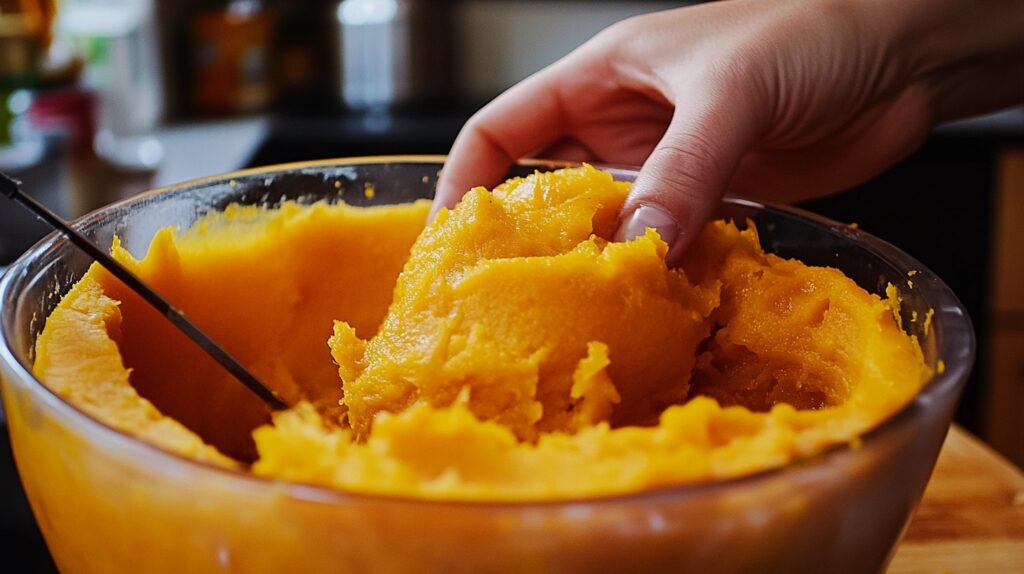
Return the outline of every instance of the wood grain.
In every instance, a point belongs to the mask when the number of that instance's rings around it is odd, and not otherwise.
[[[950,431],[922,501],[888,570],[889,574],[1024,574],[1024,473],[966,432],[955,426]]]

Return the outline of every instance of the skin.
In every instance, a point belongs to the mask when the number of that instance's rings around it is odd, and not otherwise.
[[[433,208],[452,207],[472,186],[495,186],[515,160],[524,156],[643,166],[620,216],[618,240],[630,239],[653,226],[670,245],[667,262],[674,265],[726,192],[777,201],[795,201],[843,190],[875,176],[919,147],[935,124],[1024,102],[1024,1],[1009,0],[730,0],[639,16],[611,26],[562,59],[505,92],[473,116],[458,135],[439,183]]]

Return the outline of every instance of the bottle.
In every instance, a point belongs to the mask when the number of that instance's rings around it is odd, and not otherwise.
[[[372,110],[392,107],[400,104],[421,103],[442,98],[451,78],[448,36],[447,31],[450,19],[444,3],[425,0],[343,0],[337,6],[336,15],[339,31],[342,74],[341,91],[342,101],[351,108]]]
[[[97,152],[112,163],[129,168],[152,169],[163,159],[158,142],[151,135],[163,119],[164,107],[163,75],[159,53],[159,41],[154,12],[154,0],[64,0],[58,16],[57,31],[75,46],[85,61],[83,83],[98,95]]]
[[[13,143],[12,125],[16,119],[7,100],[18,90],[35,86],[39,81],[43,60],[51,39],[51,25],[55,8],[52,0],[0,0],[0,146]]]
[[[259,111],[267,106],[271,98],[268,50],[271,36],[271,19],[259,0],[232,0],[220,9],[201,13],[191,24],[191,42],[193,55],[192,98],[196,110],[205,114],[242,113]]]

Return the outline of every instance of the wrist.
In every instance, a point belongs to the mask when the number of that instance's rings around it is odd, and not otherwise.
[[[1024,102],[1024,84],[1020,75],[1024,69],[1024,3],[1019,0],[850,0],[862,3],[871,25],[881,30],[891,38],[889,57],[904,68],[908,87],[923,87],[929,101],[934,122],[940,122],[986,112]]]

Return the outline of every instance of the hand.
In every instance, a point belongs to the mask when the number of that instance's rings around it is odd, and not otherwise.
[[[566,57],[505,92],[471,118],[455,142],[438,185],[434,208],[452,207],[471,186],[497,184],[514,161],[522,156],[644,166],[622,210],[617,239],[630,239],[652,226],[670,245],[668,263],[674,265],[726,192],[786,202],[842,190],[876,175],[918,147],[936,122],[1024,101],[1024,1],[997,0],[731,0],[641,16],[613,25]]]

